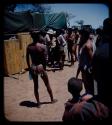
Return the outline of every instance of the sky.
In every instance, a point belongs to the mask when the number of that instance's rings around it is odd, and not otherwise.
[[[109,11],[108,6],[107,6],[104,4],[70,4],[66,3],[68,4],[49,4],[45,6],[51,6],[52,12],[66,12],[71,13],[75,16],[74,18],[70,20],[70,24],[71,26],[74,25],[79,25],[75,22],[78,20],[84,20],[84,25],[90,24],[90,26],[91,24],[93,28],[97,28],[102,25],[103,25],[103,20],[108,17],[109,17]]]
[[[103,20],[108,17],[109,17],[109,10],[108,6],[107,6],[104,4],[88,4],[82,3],[78,4],[74,3],[70,4],[72,3],[64,3],[60,4],[43,4],[43,6],[50,7],[51,7],[51,11],[52,13],[65,12],[70,13],[75,16],[75,17],[70,20],[70,26],[77,25],[79,25],[75,22],[81,20],[84,20],[84,25],[92,25],[93,28],[98,28],[98,27],[103,25]]]

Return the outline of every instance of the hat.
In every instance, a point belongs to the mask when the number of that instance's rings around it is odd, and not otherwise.
[[[82,89],[82,80],[81,79],[77,79],[74,77],[73,77],[69,79],[68,84],[68,91],[72,94],[77,93],[78,94]]]
[[[50,29],[46,32],[49,34],[54,34],[54,31],[51,29]]]
[[[56,34],[56,31],[54,31],[54,34]]]

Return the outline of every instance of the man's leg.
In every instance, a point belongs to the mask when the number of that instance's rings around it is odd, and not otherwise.
[[[41,73],[41,78],[42,78],[44,82],[48,92],[50,96],[52,104],[53,103],[55,102],[58,101],[53,99],[53,95],[49,82],[48,76],[46,72],[44,70],[42,74]]]
[[[78,79],[79,74],[81,70],[79,66],[78,67],[76,74],[76,78]]]
[[[70,61],[70,49],[68,47],[68,61]]]
[[[82,72],[82,78],[83,80],[86,93],[93,94],[94,94],[94,88],[92,76],[85,72]]]
[[[54,47],[51,52],[51,66],[54,67],[54,59],[55,61],[54,57],[55,59],[54,54]]]
[[[34,87],[34,93],[37,103],[38,108],[40,105],[39,95],[38,90],[38,75],[34,75],[33,77]]]
[[[71,65],[74,65],[74,54],[72,50],[70,51],[71,61]]]
[[[64,65],[65,58],[65,54],[63,50],[62,54],[61,65],[61,69],[63,69]]]
[[[78,60],[77,55],[77,45],[76,43],[74,50],[75,48],[74,52],[75,58],[75,62]]]

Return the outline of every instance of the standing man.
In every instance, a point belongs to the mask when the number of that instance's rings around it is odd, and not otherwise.
[[[112,93],[112,89],[111,85],[112,81],[111,69],[112,63],[112,47],[111,49],[112,45],[111,46],[112,42],[112,18],[106,18],[103,22],[103,32],[102,39],[100,43],[95,52],[92,63],[93,69],[93,76],[95,80],[97,83],[97,89],[98,93],[97,95],[97,99],[106,105],[111,109],[111,116],[112,114],[112,95],[111,97]],[[112,116],[111,117],[112,119]]]
[[[92,69],[92,61],[95,50],[95,46],[94,41],[92,35],[90,35],[90,32],[85,30],[84,32],[83,30],[82,40],[81,42],[82,46],[80,50],[81,50],[81,52],[79,60],[79,65],[76,76],[77,79],[80,72],[81,70],[82,76],[82,80],[83,78],[84,85],[86,92],[90,94],[94,94],[94,86],[93,82]]]
[[[53,99],[53,95],[49,82],[48,76],[45,70],[46,70],[46,66],[47,52],[46,47],[42,42],[44,41],[40,38],[42,37],[39,31],[33,31],[31,32],[31,36],[33,39],[33,43],[29,44],[27,48],[27,52],[26,59],[29,70],[29,72],[31,75],[33,79],[34,85],[34,91],[35,97],[37,101],[37,107],[40,107],[40,103],[38,89],[38,77],[39,73],[40,75],[43,80],[48,92],[50,96],[51,102],[52,103],[57,102],[55,101],[58,101]],[[30,65],[30,58],[28,57],[31,57],[32,65]]]

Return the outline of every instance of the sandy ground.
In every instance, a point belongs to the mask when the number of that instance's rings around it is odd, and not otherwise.
[[[50,102],[50,98],[48,94],[45,86],[41,78],[39,76],[39,85],[40,101],[44,103],[41,106],[41,108],[38,108],[35,106],[36,102],[34,95],[33,86],[33,81],[29,79],[28,71],[23,74],[18,74],[14,75],[11,77],[5,77],[4,80],[4,112],[6,119],[8,119],[10,121],[32,121],[36,122],[47,121],[62,121],[62,118],[64,110],[64,103],[72,96],[68,93],[67,88],[67,82],[69,78],[75,76],[76,74],[77,67],[78,63],[76,61],[74,65],[75,66],[66,66],[65,65],[64,70],[59,70],[54,72],[52,71],[47,71],[51,87],[53,92],[54,98],[58,100],[57,102],[53,104],[49,103]],[[81,74],[80,73],[79,78],[81,78]],[[84,88],[82,92],[83,94],[84,90]],[[19,80],[17,79],[15,78],[19,78]]]

